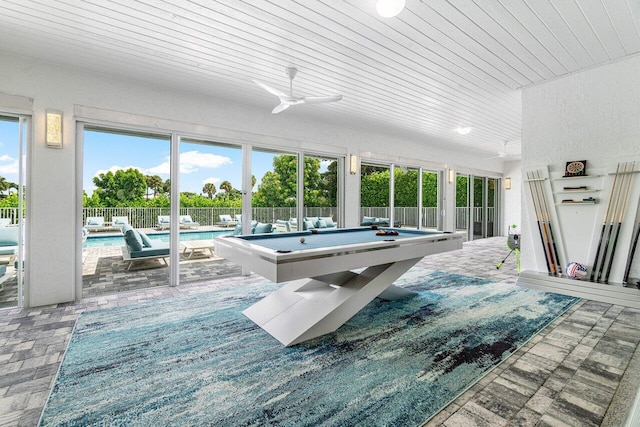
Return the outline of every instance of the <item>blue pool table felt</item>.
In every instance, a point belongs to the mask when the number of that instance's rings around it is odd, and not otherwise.
[[[295,251],[353,244],[366,243],[390,240],[399,240],[414,237],[420,237],[429,235],[442,234],[442,232],[434,232],[414,230],[385,228],[379,228],[382,230],[394,230],[398,232],[398,235],[376,235],[377,230],[369,228],[355,228],[351,229],[336,229],[320,231],[315,234],[309,231],[286,233],[278,233],[262,235],[253,235],[237,236],[236,238],[243,239],[249,243],[253,244],[277,251]],[[305,239],[304,243],[299,242],[301,237]]]

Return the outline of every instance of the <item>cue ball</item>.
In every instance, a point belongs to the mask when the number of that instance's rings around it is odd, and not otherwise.
[[[305,243],[305,238],[304,237],[300,237],[300,243]]]

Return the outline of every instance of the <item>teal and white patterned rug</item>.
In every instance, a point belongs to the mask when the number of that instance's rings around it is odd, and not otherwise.
[[[135,305],[85,313],[80,315],[41,419],[42,426],[155,426],[170,425],[253,426],[409,426],[423,423],[577,301],[573,298],[521,288],[513,285],[414,267],[395,283],[418,293],[416,297],[394,302],[375,300],[334,333],[287,349],[241,314],[242,310],[279,286],[272,283],[251,284],[198,295],[175,297]]]

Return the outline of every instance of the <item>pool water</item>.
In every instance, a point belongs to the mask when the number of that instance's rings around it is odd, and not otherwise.
[[[125,244],[123,236],[97,236],[90,234],[83,246],[85,248],[99,247],[120,246]],[[212,240],[220,236],[232,234],[234,230],[221,230],[217,231],[202,231],[180,232],[180,241],[201,240]],[[170,234],[168,233],[148,233],[147,236],[153,240],[159,240],[165,242],[169,242]]]

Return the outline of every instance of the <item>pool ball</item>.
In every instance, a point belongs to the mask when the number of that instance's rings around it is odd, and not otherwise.
[[[300,243],[305,243],[305,238],[304,237],[300,237]]]

